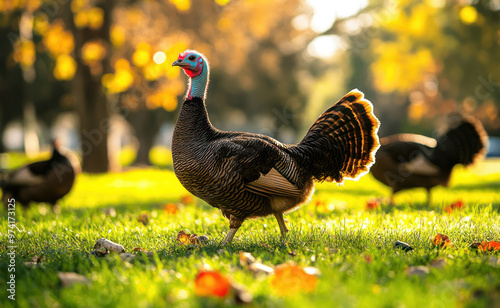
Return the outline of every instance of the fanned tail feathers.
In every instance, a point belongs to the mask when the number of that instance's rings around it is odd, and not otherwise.
[[[452,113],[447,116],[447,124],[446,131],[437,141],[437,145],[431,159],[433,161],[439,165],[452,167],[455,164],[462,164],[465,166],[471,165],[476,161],[485,157],[488,145],[488,136],[480,121],[473,117],[468,115],[457,113]]]
[[[375,154],[379,146],[379,139],[377,135],[379,122],[373,113],[372,103],[364,98],[364,94],[355,88],[323,113],[311,127],[304,138],[296,147],[300,155],[304,159],[306,170],[312,174],[319,181],[332,181],[341,182],[345,179],[357,179],[368,172],[375,159]]]

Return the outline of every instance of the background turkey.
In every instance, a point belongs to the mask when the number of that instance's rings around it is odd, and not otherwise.
[[[53,206],[70,191],[74,183],[75,177],[81,170],[80,164],[75,155],[63,147],[58,139],[52,142],[53,152],[49,160],[32,163],[6,174],[0,175],[0,187],[3,193],[3,201],[5,206],[7,206],[7,200],[11,198],[15,199],[16,203],[28,207],[30,202],[45,202],[49,203]]]
[[[379,145],[377,134],[379,123],[373,114],[371,103],[363,98],[363,93],[353,90],[322,114],[309,130],[301,142],[294,145],[287,145],[267,136],[241,132],[229,132],[217,130],[210,123],[204,101],[209,80],[209,66],[204,56],[195,51],[188,50],[179,55],[173,66],[180,66],[190,78],[188,90],[175,127],[172,144],[172,151],[175,174],[188,191],[215,207],[219,208],[230,221],[230,230],[224,240],[223,244],[230,242],[245,219],[274,215],[278,222],[282,236],[286,235],[287,230],[282,214],[295,210],[302,204],[308,202],[314,191],[314,180],[341,182],[345,179],[356,179],[368,171],[374,160],[374,154]]]
[[[392,188],[391,201],[392,205],[394,193],[406,189],[420,187],[425,188],[428,193],[427,204],[430,204],[431,198],[430,189],[438,185],[448,186],[452,169],[457,163],[467,166],[484,157],[487,149],[487,135],[481,123],[473,117],[457,113],[451,113],[446,116],[446,125],[437,140],[424,136],[412,134],[400,134],[387,137],[381,139],[381,146],[376,155],[376,162],[370,170],[376,179]]]

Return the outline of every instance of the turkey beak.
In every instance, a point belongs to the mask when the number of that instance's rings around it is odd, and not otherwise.
[[[172,65],[172,67],[175,66],[186,67],[190,64],[183,62],[183,60],[181,59],[177,59],[179,60],[174,61]]]

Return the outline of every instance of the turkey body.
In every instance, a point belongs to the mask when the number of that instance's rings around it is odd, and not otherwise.
[[[308,199],[313,193],[313,177],[302,170],[294,157],[295,152],[291,148],[267,136],[242,132],[226,132],[215,129],[210,123],[203,103],[199,98],[184,102],[174,133],[172,147],[174,170],[181,183],[188,191],[212,205],[222,210],[226,217],[234,216],[241,219],[258,217],[290,211]],[[263,175],[269,175],[271,181],[275,176],[275,181],[270,188],[255,182]]]
[[[393,195],[400,191],[418,187],[427,189],[428,195],[427,204],[431,200],[430,190],[434,187],[439,185],[447,187],[452,173],[453,167],[458,164],[467,166],[484,157],[487,146],[487,136],[480,122],[472,117],[454,113],[449,115],[452,120],[445,132],[436,139],[414,134],[399,134],[380,139],[381,145],[376,155],[376,162],[370,170],[375,178],[392,189],[391,202],[393,204]]]
[[[76,175],[82,170],[78,160],[71,152],[61,148],[57,143],[53,143],[53,153],[49,160],[37,162],[24,166],[7,174],[1,175],[0,182],[0,188],[2,188],[4,205],[7,206],[8,199],[13,198],[24,207],[28,207],[30,202],[46,202],[54,206],[58,200],[65,196],[71,189],[74,183]]]
[[[217,130],[210,122],[205,104],[206,88],[208,84],[208,64],[204,56],[197,52],[188,50],[181,54],[172,66],[180,66],[190,78],[188,90],[175,127],[172,142],[172,152],[174,171],[183,186],[190,192],[214,207],[219,208],[230,223],[230,230],[222,244],[230,242],[245,219],[274,215],[278,222],[282,236],[286,235],[287,229],[282,214],[295,210],[310,199],[314,191],[314,181],[332,181],[341,182],[345,179],[355,179],[367,172],[374,160],[374,154],[379,145],[377,134],[379,123],[372,111],[372,104],[363,98],[363,94],[356,90],[351,91],[321,115],[298,144],[290,145],[284,144],[268,136],[243,132],[232,132]]]

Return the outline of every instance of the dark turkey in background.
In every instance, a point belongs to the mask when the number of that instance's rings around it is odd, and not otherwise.
[[[438,184],[447,187],[454,166],[458,164],[468,166],[485,157],[487,149],[488,137],[480,121],[471,116],[458,113],[451,113],[446,116],[446,125],[440,132],[437,140],[425,136],[413,134],[402,134],[394,135],[380,139],[381,146],[376,155],[376,161],[370,170],[375,178],[386,185],[392,188],[391,204],[395,203],[393,199],[394,194],[402,190],[420,187],[425,188],[428,193],[427,204],[430,204],[431,198],[430,190]]]
[[[53,206],[70,191],[73,186],[76,175],[81,172],[81,167],[79,162],[74,154],[62,146],[59,140],[54,140],[52,143],[53,150],[51,158],[49,160],[32,163],[10,172],[0,175],[0,185],[3,195],[2,201],[6,207],[10,198],[14,198],[16,203],[21,205],[27,208],[31,202],[46,202]]]

